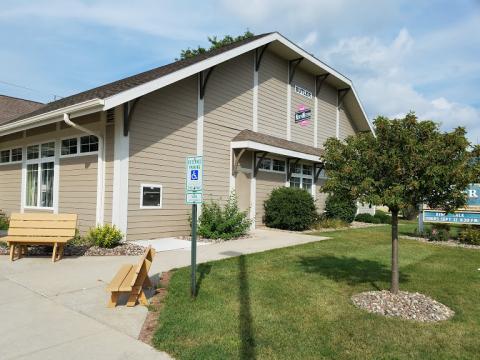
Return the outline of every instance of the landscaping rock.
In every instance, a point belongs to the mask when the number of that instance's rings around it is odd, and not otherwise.
[[[371,313],[383,315],[389,317],[399,317],[405,319],[423,322],[434,322],[446,320],[450,318],[454,315],[454,311],[442,304],[420,293],[412,293],[400,291],[397,295],[383,289],[383,291],[373,291],[365,292],[352,296],[352,301],[354,305]]]

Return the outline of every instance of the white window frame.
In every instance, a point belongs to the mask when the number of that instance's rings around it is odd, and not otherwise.
[[[270,165],[269,169],[267,169],[259,167],[258,168],[259,171],[275,173],[280,174],[285,174],[287,169],[287,163],[286,159],[282,159],[277,157],[267,157],[263,158],[257,158],[256,163],[257,161],[257,166],[261,160],[269,159],[270,161]],[[281,161],[283,161],[285,165],[285,170],[283,171],[273,170],[273,164],[274,160]]]
[[[37,185],[37,206],[31,206],[27,205],[27,200],[25,195],[24,199],[23,208],[29,210],[27,209],[37,210],[54,211],[55,193],[55,177],[59,175],[57,171],[57,158],[55,155],[48,157],[42,158],[41,149],[41,144],[54,143],[54,153],[57,152],[55,139],[38,143],[29,144],[24,147],[26,149],[23,152],[22,159],[24,155],[25,158],[23,163],[25,168],[25,175],[27,171],[27,165],[38,164]],[[40,206],[41,200],[41,185],[42,163],[50,163],[51,161],[54,165],[54,180],[52,185],[53,199],[51,207],[44,207]],[[34,159],[27,159],[27,151],[28,147],[37,145],[39,147],[38,158]],[[25,178],[25,182],[23,186],[26,187],[22,190],[26,195],[27,178]]]
[[[59,147],[60,145],[59,153],[60,158],[71,158],[80,156],[84,156],[97,155],[98,153],[98,149],[97,151],[87,152],[82,152],[80,151],[81,147],[81,138],[85,136],[90,136],[88,135],[79,135],[77,136],[69,136],[63,137],[59,139]],[[62,155],[62,144],[63,140],[68,140],[71,139],[76,139],[77,141],[77,152],[73,154]]]
[[[305,179],[311,179],[312,182],[310,191],[309,192],[311,196],[315,198],[314,196],[315,186],[314,175],[314,171],[313,164],[299,163],[300,167],[300,173],[296,173],[292,172],[290,176],[296,178],[300,178],[300,188],[303,189],[304,178]],[[303,166],[310,166],[312,169],[312,173],[311,175],[307,175],[303,174]],[[290,185],[290,180],[289,182],[289,187]]]
[[[9,161],[7,162],[0,162],[0,166],[10,165],[17,164],[21,164],[23,161],[23,147],[21,146],[16,146],[18,147],[14,147],[4,148],[0,149],[0,152],[4,151],[9,150]],[[14,150],[15,149],[21,149],[22,153],[22,160],[12,161],[12,150]]]
[[[159,184],[141,184],[140,187],[140,199],[139,208],[142,209],[162,209],[163,207],[163,196],[164,194],[163,189],[163,185]],[[143,189],[147,187],[152,188],[152,187],[159,188],[160,188],[160,205],[158,206],[144,206],[143,203]]]

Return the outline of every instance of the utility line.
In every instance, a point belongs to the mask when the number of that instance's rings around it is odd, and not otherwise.
[[[2,80],[0,80],[0,83],[10,86],[11,86],[27,90],[43,94],[47,94],[53,96],[54,100],[55,102],[55,100],[63,98],[64,97],[51,93],[50,93],[36,89],[31,88],[21,85],[9,82]]]

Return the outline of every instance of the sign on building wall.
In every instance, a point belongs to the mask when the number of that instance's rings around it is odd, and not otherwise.
[[[298,94],[308,98],[311,99],[313,98],[313,93],[310,91],[304,88],[297,85],[295,85],[294,88],[295,92]]]
[[[203,160],[202,156],[194,156],[186,158],[186,204],[201,204],[203,199]]]
[[[307,108],[305,105],[301,104],[298,106],[298,110],[295,113],[295,123],[299,124],[302,126],[306,126],[306,125],[310,124],[311,114],[311,109]]]

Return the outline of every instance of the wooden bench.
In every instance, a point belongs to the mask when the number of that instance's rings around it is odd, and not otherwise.
[[[21,214],[15,213],[11,215],[9,228],[7,235],[3,240],[8,242],[10,249],[10,260],[14,261],[16,249],[18,258],[27,254],[27,246],[40,245],[49,245],[53,246],[52,261],[54,262],[62,258],[64,247],[67,241],[71,239],[75,236],[77,221],[77,214],[57,214],[29,213]]]
[[[148,272],[155,256],[155,250],[149,246],[137,265],[127,264],[123,265],[107,287],[107,291],[111,292],[111,297],[107,307],[114,307],[116,306],[121,293],[128,293],[129,297],[126,306],[135,306],[138,300],[143,305],[147,305],[148,301],[143,289],[145,287],[152,287],[152,284],[148,276]]]

